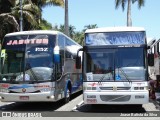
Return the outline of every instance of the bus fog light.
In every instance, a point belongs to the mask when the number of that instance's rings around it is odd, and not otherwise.
[[[54,99],[54,98],[53,94],[51,97],[50,95],[50,99]]]

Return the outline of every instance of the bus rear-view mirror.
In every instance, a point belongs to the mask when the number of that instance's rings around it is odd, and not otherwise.
[[[154,66],[154,54],[148,54],[148,65],[150,66]]]
[[[76,58],[76,69],[81,69],[81,58],[82,57],[78,56]]]

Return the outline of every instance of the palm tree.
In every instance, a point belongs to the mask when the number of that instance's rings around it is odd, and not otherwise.
[[[0,14],[0,44],[1,42],[1,41],[3,38],[5,34],[12,32],[19,31],[19,25],[17,21],[14,16],[9,14],[10,13],[3,13],[5,14]]]
[[[71,25],[69,27],[69,35],[72,39],[74,35],[75,34],[75,30],[76,30],[75,26]]]
[[[98,28],[97,24],[88,24],[90,25],[85,25],[83,30],[84,32],[88,29],[91,29]]]
[[[53,29],[61,32],[65,34],[65,25],[60,25],[58,28],[58,25],[55,25],[53,28]],[[71,25],[69,27],[69,35],[72,39],[75,33],[75,28],[76,30],[75,26]]]
[[[19,26],[18,22],[19,24],[20,13],[19,15],[20,11],[19,0],[14,0],[14,3],[13,0],[5,0],[9,2],[10,2],[10,11],[4,11],[5,9],[0,10],[4,12],[5,13],[0,14],[0,39],[2,39],[5,34],[11,32],[19,31]],[[39,16],[40,16],[41,12],[40,12],[38,7],[35,5],[34,5],[30,2],[29,2],[23,5],[23,14],[25,23],[24,26],[25,30],[29,30],[34,28],[38,26],[37,20],[36,17]]]
[[[132,26],[131,12],[131,4],[135,4],[133,3],[138,2],[138,6],[139,10],[143,5],[144,7],[145,1],[146,0],[115,0],[115,6],[116,10],[121,4],[123,12],[125,8],[125,6],[127,3],[128,1],[127,14],[127,26]]]
[[[81,45],[83,45],[84,37],[84,32],[83,31],[81,32],[75,32],[74,36],[73,37],[74,40]]]
[[[16,0],[0,0],[0,43],[2,39],[5,34],[11,31],[15,31],[19,30],[19,23],[18,25],[16,18],[9,14],[10,13],[12,8],[15,4]]]
[[[23,22],[24,30],[30,30],[42,28],[40,25],[41,17],[42,7],[44,7],[48,5],[62,6],[64,5],[64,1],[62,0],[23,0]],[[20,18],[20,11],[19,0],[0,0],[0,40],[2,39],[5,34],[10,32],[19,31],[19,23],[18,25]]]
[[[37,29],[44,30],[51,30],[52,28],[52,24],[48,22],[44,19],[42,19],[39,25],[39,28]]]

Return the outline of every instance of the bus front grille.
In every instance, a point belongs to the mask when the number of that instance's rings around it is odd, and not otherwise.
[[[131,95],[100,95],[100,97],[102,101],[113,102],[120,102],[129,101],[131,97]]]
[[[115,88],[111,87],[98,87],[102,90],[113,90]],[[120,90],[130,90],[131,87],[118,87],[115,89]]]

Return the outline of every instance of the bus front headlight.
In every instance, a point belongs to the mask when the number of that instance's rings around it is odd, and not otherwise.
[[[96,87],[83,87],[83,90],[96,90]]]
[[[10,91],[7,89],[2,88],[1,87],[0,92],[4,93],[8,93]]]
[[[134,90],[148,90],[148,87],[146,86],[144,87],[134,87]]]

